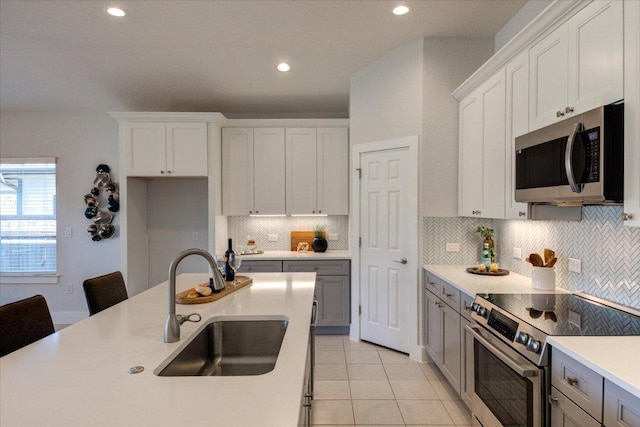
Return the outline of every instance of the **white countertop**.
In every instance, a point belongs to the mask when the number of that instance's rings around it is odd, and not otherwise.
[[[549,336],[547,342],[637,397],[640,398],[640,337]],[[534,290],[531,286],[531,278],[514,273],[504,276],[495,276],[475,275],[466,272],[466,265],[424,265],[423,268],[431,272],[469,295],[480,293],[549,293],[549,291],[542,291]],[[563,288],[556,288],[555,293],[568,293]]]
[[[463,292],[471,296],[481,293],[567,293],[567,291],[561,288],[556,288],[555,291],[542,291],[531,288],[531,278],[512,272],[504,276],[494,276],[473,274],[466,272],[467,265],[424,265],[423,268],[431,272],[442,279],[450,283]]]
[[[303,386],[309,328],[316,273],[261,273],[248,275],[255,280],[252,284],[216,302],[192,305],[176,305],[178,314],[201,313],[203,320],[218,316],[247,316],[284,315],[290,319],[274,370],[264,375],[239,377],[160,377],[153,374],[154,369],[186,340],[203,322],[182,324],[180,342],[163,343],[163,329],[168,307],[168,286],[166,282],[0,359],[0,422],[1,426],[189,426],[212,425],[237,426],[297,426]],[[177,281],[177,290],[181,291],[208,281],[208,274],[181,274]],[[137,365],[145,366],[144,372],[130,375],[127,369]]]
[[[242,255],[243,261],[262,260],[299,260],[303,259],[324,260],[351,260],[351,252],[348,250],[329,250],[323,253],[310,251],[305,252],[287,251],[266,251],[261,254],[246,254]]]

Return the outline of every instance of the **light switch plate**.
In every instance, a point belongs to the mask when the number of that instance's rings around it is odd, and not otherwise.
[[[569,258],[568,269],[573,272],[577,273],[581,273],[581,260],[576,259],[572,258]]]
[[[267,235],[268,239],[266,239],[270,242],[277,242],[278,240],[278,234],[269,234]]]
[[[447,242],[445,246],[446,252],[458,252],[460,251],[460,247],[459,243],[453,243]]]
[[[522,258],[522,249],[517,247],[513,247],[513,258],[521,260]]]
[[[332,241],[337,241],[338,239],[338,233],[327,233],[327,240]]]

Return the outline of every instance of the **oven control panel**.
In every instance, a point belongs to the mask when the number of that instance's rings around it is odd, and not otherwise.
[[[549,353],[544,351],[544,342],[546,338],[545,334],[525,322],[505,311],[499,308],[490,302],[477,297],[475,302],[471,305],[471,313],[474,320],[482,325],[530,360],[539,365],[544,366],[547,362]]]

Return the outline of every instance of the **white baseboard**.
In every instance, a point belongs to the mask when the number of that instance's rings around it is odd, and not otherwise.
[[[424,346],[416,345],[413,349],[409,355],[410,359],[414,360],[419,362],[428,363],[432,362],[431,358],[427,355],[426,351]]]
[[[73,324],[88,317],[89,313],[86,311],[64,311],[60,312],[51,312],[51,316],[54,324],[61,325],[68,325]]]

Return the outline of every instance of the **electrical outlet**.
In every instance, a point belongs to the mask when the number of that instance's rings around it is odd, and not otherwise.
[[[65,294],[72,294],[73,292],[73,284],[69,283],[65,285]]]
[[[522,258],[522,249],[517,247],[513,247],[513,258],[521,260]]]
[[[445,246],[446,250],[446,252],[459,252],[460,248],[459,243],[451,243],[447,242]]]
[[[327,240],[332,241],[337,241],[338,239],[338,233],[327,233]]]
[[[199,233],[197,232],[193,232],[192,235],[192,240],[194,241],[198,241],[199,239]]]
[[[568,269],[573,272],[577,273],[581,273],[581,260],[573,258],[569,258]]]
[[[267,236],[267,240],[270,242],[277,242],[279,237],[278,234],[268,234]]]
[[[72,228],[70,227],[66,227],[64,230],[65,239],[66,238],[72,238]]]

